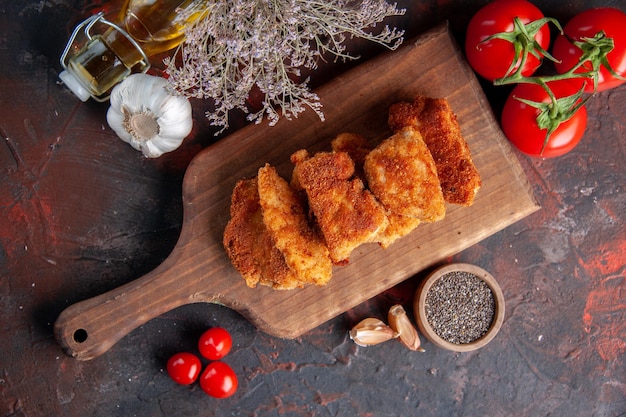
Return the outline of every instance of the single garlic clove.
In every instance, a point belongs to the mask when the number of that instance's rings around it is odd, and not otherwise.
[[[425,350],[420,347],[421,343],[419,336],[415,327],[411,322],[405,310],[401,305],[398,304],[391,307],[388,314],[388,319],[390,327],[399,334],[400,341],[410,350],[423,352]]]
[[[349,333],[351,339],[359,346],[369,346],[378,344],[399,336],[396,332],[381,320],[374,318],[366,318],[352,328]]]

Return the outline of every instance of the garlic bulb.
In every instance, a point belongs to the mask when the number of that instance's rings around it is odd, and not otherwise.
[[[110,98],[110,107],[107,113],[107,122],[120,138],[144,154],[147,158],[155,158],[178,148],[186,137],[191,131],[193,123],[191,105],[186,97],[171,94],[166,88],[167,82],[164,78],[143,74],[132,74],[112,90]]]

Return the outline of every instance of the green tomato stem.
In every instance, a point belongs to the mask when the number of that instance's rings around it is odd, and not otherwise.
[[[591,95],[583,98],[584,84],[578,92],[567,97],[557,98],[548,83],[562,80],[582,78],[587,79],[591,78],[594,83],[594,93],[597,88],[600,67],[604,66],[615,77],[626,81],[626,79],[615,72],[608,62],[607,56],[614,48],[614,42],[612,38],[607,38],[605,33],[601,31],[591,38],[583,38],[579,41],[569,40],[582,51],[579,61],[566,72],[560,74],[526,77],[521,73],[530,53],[539,59],[545,57],[555,62],[559,62],[543,48],[534,38],[542,26],[550,22],[554,24],[563,35],[563,31],[558,21],[552,18],[542,18],[524,25],[519,18],[515,16],[514,21],[515,29],[511,32],[498,33],[487,38],[484,42],[493,39],[502,39],[512,43],[514,48],[514,58],[504,77],[494,80],[493,84],[497,86],[524,83],[536,84],[545,90],[550,99],[550,103],[538,102],[516,97],[516,99],[538,109],[539,113],[536,119],[537,124],[540,129],[547,129],[540,155],[542,155],[552,134],[560,124],[572,118],[579,109],[584,106]],[[576,72],[587,63],[591,70],[582,72]]]

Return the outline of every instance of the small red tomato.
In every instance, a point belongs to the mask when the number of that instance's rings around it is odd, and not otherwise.
[[[209,329],[202,334],[197,345],[202,356],[210,360],[220,360],[230,352],[232,345],[232,338],[228,331],[220,327],[215,327]]]
[[[540,157],[554,157],[562,155],[572,150],[583,137],[587,122],[587,111],[585,107],[565,106],[560,110],[552,112],[553,106],[552,101],[545,89],[538,85],[524,83],[516,86],[506,100],[501,117],[503,131],[509,140],[513,144],[521,151],[531,156]],[[567,101],[576,96],[578,85],[570,80],[562,80],[547,83],[558,101]],[[543,112],[546,117],[560,122],[548,137],[548,129],[539,125],[538,118]],[[518,99],[531,101],[547,108],[543,111]],[[579,104],[579,100],[572,104]]]
[[[494,1],[485,5],[471,18],[466,32],[465,51],[469,63],[476,72],[489,81],[504,77],[517,69],[521,63],[521,56],[516,56],[514,42],[523,47],[518,38],[525,36],[521,30],[513,36],[516,30],[515,23],[515,18],[519,18],[520,22],[525,26],[529,37],[528,42],[529,53],[521,71],[524,76],[531,76],[541,64],[541,59],[533,54],[542,55],[539,48],[545,50],[550,44],[550,29],[546,23],[528,31],[528,24],[545,18],[542,12],[530,2],[525,0],[508,0],[506,1]],[[504,33],[513,38],[513,41],[498,38],[485,40],[491,36]]]
[[[186,352],[182,352],[174,355],[167,361],[167,371],[170,377],[176,382],[183,385],[189,385],[195,381],[200,373],[201,369],[201,363],[199,358],[194,354]]]
[[[238,385],[238,380],[236,375],[232,368],[227,364],[219,361],[209,363],[201,376],[199,382],[202,390],[207,394],[215,398],[228,398],[236,392]]]
[[[585,38],[593,38],[602,31],[606,37],[612,39],[614,45],[611,51],[599,47],[593,55],[602,62],[604,58],[614,72],[626,78],[626,14],[619,9],[607,7],[587,9],[574,17],[563,27],[564,35],[558,35],[553,46],[553,56],[560,61],[554,64],[558,73],[565,73],[578,64],[580,58],[583,53],[582,49],[569,40],[578,42]],[[598,65],[597,92],[613,88],[624,83],[624,80],[614,76],[605,65]],[[592,71],[594,66],[590,61],[586,61],[583,65],[576,70],[577,73]],[[593,83],[590,78],[585,84],[585,92],[590,93],[595,92]],[[588,42],[584,47],[592,47]],[[581,83],[585,79],[579,79]]]

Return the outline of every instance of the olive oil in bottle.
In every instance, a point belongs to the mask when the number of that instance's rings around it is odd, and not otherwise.
[[[150,66],[150,57],[173,49],[184,40],[184,27],[199,18],[206,12],[207,0],[125,0],[122,8],[115,22],[107,21],[101,13],[91,17],[77,26],[61,58],[61,64],[65,70],[59,75],[61,79],[82,101],[86,101],[91,97],[99,102],[107,100],[111,89],[133,72],[146,72]],[[68,59],[69,51],[75,48],[74,41],[82,29],[88,40],[85,46]],[[96,28],[103,29],[103,33],[91,35]]]

